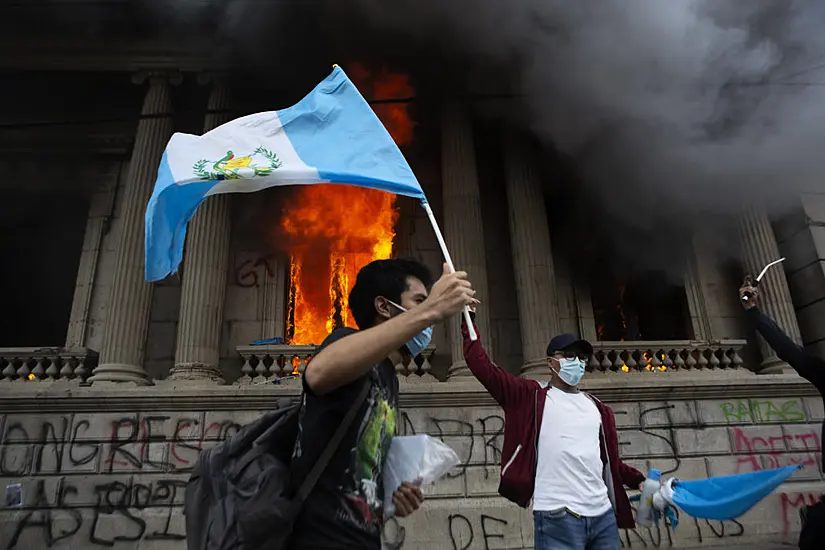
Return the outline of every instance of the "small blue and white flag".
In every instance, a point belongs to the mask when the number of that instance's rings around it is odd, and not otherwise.
[[[201,136],[177,133],[172,136],[163,155],[153,193],[148,205],[145,218],[145,275],[147,281],[157,281],[176,271],[182,261],[187,225],[198,207],[208,196],[225,193],[249,193],[276,186],[327,183],[349,184],[417,198],[426,203],[424,193],[412,170],[392,138],[366,101],[340,67],[335,66],[331,74],[297,104],[286,109],[250,115],[229,122]]]
[[[695,518],[724,521],[739,518],[760,502],[798,470],[802,465],[792,465],[787,467],[686,481],[671,478],[663,482],[657,492],[652,495],[653,518],[657,522],[662,515],[666,516],[671,527],[675,528],[678,523],[678,517],[671,508],[675,506],[685,513]],[[631,501],[640,499],[638,495],[631,498]]]

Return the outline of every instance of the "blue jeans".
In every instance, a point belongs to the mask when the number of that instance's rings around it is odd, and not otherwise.
[[[620,550],[620,545],[619,531],[613,510],[597,517],[574,516],[565,509],[554,511],[534,511],[534,550]]]

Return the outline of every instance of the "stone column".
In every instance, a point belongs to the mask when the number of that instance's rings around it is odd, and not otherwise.
[[[185,248],[185,259],[182,271],[182,289],[174,367],[170,371],[169,379],[194,381],[220,384],[224,383],[219,367],[220,341],[226,291],[231,229],[231,195],[223,194],[210,197],[200,205],[188,227]],[[228,108],[228,95],[225,83],[215,78],[207,106],[208,111],[220,111]],[[205,118],[204,133],[214,129],[232,118],[225,112],[208,112]]]
[[[480,331],[479,337],[492,357],[490,325],[485,249],[484,245],[480,190],[478,181],[471,118],[465,105],[452,102],[444,106],[442,117],[442,177],[444,228],[445,240],[457,270],[467,271],[477,293],[476,297],[482,302],[476,321]],[[451,345],[452,359],[449,376],[465,376],[470,374],[463,357],[463,345],[459,322],[458,318],[448,321],[448,333]]]
[[[516,284],[524,359],[520,374],[524,377],[531,377],[535,374],[547,375],[546,358],[546,347],[551,337],[560,332],[560,325],[556,287],[556,279],[547,214],[538,169],[531,154],[532,146],[508,130],[504,138],[505,175],[513,266]]]
[[[780,258],[777,241],[766,212],[762,206],[748,206],[741,217],[740,222],[744,267],[755,277],[766,264]],[[801,343],[801,336],[784,269],[781,265],[770,268],[760,283],[759,307],[769,316],[774,319],[778,326],[795,342]],[[780,372],[788,366],[778,358],[776,354],[760,336],[759,343],[763,359],[761,365],[760,373],[773,373]]]
[[[90,382],[133,382],[140,385],[151,385],[143,366],[153,290],[153,284],[145,282],[144,267],[144,213],[156,180],[157,169],[166,145],[173,132],[169,75],[148,75],[150,84],[141,112],[142,119],[138,122],[128,176],[124,184],[118,231],[115,248],[115,263],[107,307],[99,366],[93,372]],[[140,75],[135,78],[136,83],[141,84],[148,76]]]
[[[685,282],[685,288],[693,332],[693,339],[705,341],[710,340],[739,339],[747,333],[736,289],[725,272],[723,252],[729,254],[729,244],[719,239],[725,229],[708,223],[694,229],[691,248],[687,255]]]

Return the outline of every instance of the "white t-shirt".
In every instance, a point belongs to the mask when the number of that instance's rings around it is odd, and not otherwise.
[[[581,392],[569,393],[552,386],[547,394],[539,438],[533,509],[537,511],[550,511],[566,508],[577,514],[590,517],[602,515],[612,508],[605,483],[602,477],[603,465],[600,455],[600,433],[601,419],[598,409],[588,396]]]

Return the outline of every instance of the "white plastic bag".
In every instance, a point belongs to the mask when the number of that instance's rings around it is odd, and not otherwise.
[[[391,497],[404,481],[419,483],[421,487],[431,484],[443,477],[450,470],[462,462],[454,450],[441,441],[426,435],[414,435],[393,437],[383,472],[384,498],[384,514],[386,519],[395,515],[395,507]]]

